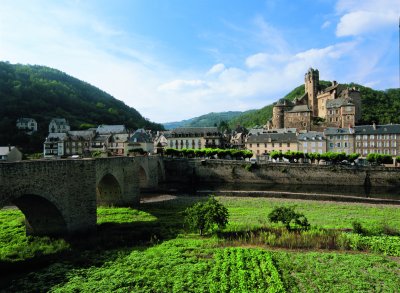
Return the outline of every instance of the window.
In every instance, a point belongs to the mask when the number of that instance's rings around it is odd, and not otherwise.
[[[264,143],[264,147],[267,148],[267,143]]]
[[[348,140],[348,135],[344,135],[343,138],[344,140]]]
[[[287,147],[290,147],[290,143],[287,143]]]
[[[369,135],[363,135],[363,138],[362,136],[363,140],[367,140],[368,136]]]
[[[344,147],[347,148],[348,147],[348,143],[346,142],[344,142]]]
[[[257,147],[259,147],[259,143],[257,143]]]
[[[305,142],[303,144],[304,147],[307,147],[307,144],[309,143]]]
[[[282,143],[279,143],[279,147],[282,147]]]
[[[249,147],[252,148],[252,144],[250,142]]]
[[[336,147],[340,148],[341,147],[341,143],[339,142],[337,142],[336,145]]]
[[[311,142],[311,147],[315,148],[314,147],[316,146],[316,143],[315,142]]]
[[[272,143],[272,149],[274,147],[274,143]]]
[[[334,144],[333,143],[329,143],[329,147],[332,148],[334,147]]]
[[[360,140],[361,138],[360,134],[359,136],[358,134],[356,137],[356,140]]]
[[[323,145],[322,141],[321,143],[320,141],[318,144],[318,147],[322,147]]]

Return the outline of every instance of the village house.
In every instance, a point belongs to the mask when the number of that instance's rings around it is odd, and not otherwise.
[[[347,154],[354,153],[355,150],[354,145],[354,129],[350,128],[343,128],[331,127],[324,130],[324,134],[326,138],[327,148],[327,152],[343,152]]]
[[[36,120],[32,118],[19,118],[18,120],[17,118],[16,126],[19,130],[23,130],[24,131],[28,134],[31,134],[37,131],[37,125],[38,127]]]
[[[171,135],[168,139],[168,147],[173,148],[179,149],[186,148],[198,149],[205,148],[217,148],[223,146],[222,137],[222,133],[218,131],[218,127],[188,127],[186,128],[177,128],[171,131]]]
[[[93,130],[70,131],[67,132],[67,135],[65,141],[65,155],[71,155],[90,156],[90,150],[93,139],[95,136],[95,130],[91,129]]]
[[[149,153],[153,153],[154,151],[154,143],[152,139],[151,133],[148,132],[143,129],[137,129],[130,138],[128,144],[129,142],[129,149],[130,151],[134,151],[136,149],[141,149],[146,152]],[[167,145],[167,141],[166,140],[165,145]]]
[[[43,150],[44,158],[60,157],[65,155],[65,142],[67,138],[67,133],[49,133],[44,143]]]
[[[267,133],[252,135],[249,136],[245,144],[247,150],[253,151],[253,157],[255,157],[269,153],[272,151],[279,151],[283,152],[292,151],[298,151],[297,137],[296,133],[289,132],[285,133]]]
[[[22,153],[14,146],[5,146],[1,147],[0,148],[0,162],[14,162],[22,160]]]
[[[357,126],[354,128],[355,140],[355,152],[359,153],[362,157],[366,157],[368,154],[373,153],[384,154],[394,156],[400,156],[400,124],[396,124],[378,125],[374,124],[372,125]]]
[[[172,136],[171,135],[171,131],[166,131],[160,132],[162,131],[157,131],[157,133],[153,141],[154,152],[157,153],[162,153],[163,149],[167,148],[168,146],[168,137]]]
[[[108,150],[112,156],[126,156],[128,155],[129,147],[129,134],[127,133],[114,133],[113,135],[112,133],[108,144]]]
[[[69,131],[70,129],[70,128],[69,124],[66,119],[62,118],[55,118],[51,120],[49,124],[49,133],[65,133]]]
[[[300,133],[297,138],[298,138],[298,151],[305,153],[326,153],[327,149],[327,144],[326,139],[323,132],[316,132],[312,131],[310,132],[304,133]]]

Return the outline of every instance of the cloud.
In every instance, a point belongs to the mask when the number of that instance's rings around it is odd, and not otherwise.
[[[219,63],[215,65],[207,72],[207,75],[211,75],[213,74],[220,73],[226,69],[224,64],[220,63]]]
[[[367,11],[357,11],[348,13],[341,17],[340,21],[337,27],[336,34],[338,37],[363,35],[368,33],[375,32],[390,26],[395,25],[398,20],[398,15],[391,11],[384,13],[373,12]]]
[[[173,81],[165,83],[159,86],[158,89],[161,91],[186,91],[200,88],[204,88],[206,85],[205,81],[199,80],[173,80]]]
[[[360,1],[350,0],[339,0],[336,6],[336,9],[339,15],[341,15],[339,22],[336,29],[336,34],[338,37],[349,36],[368,35],[367,34],[378,32],[391,26],[396,26],[400,12],[400,6],[398,0],[383,0],[379,1],[371,0]]]

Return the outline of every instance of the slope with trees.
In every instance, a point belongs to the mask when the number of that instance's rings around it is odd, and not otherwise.
[[[47,128],[51,119],[57,117],[67,118],[72,129],[84,129],[101,124],[123,124],[132,129],[143,127],[156,130],[163,129],[162,125],[151,122],[145,118],[136,110],[126,105],[105,92],[89,84],[55,69],[43,66],[14,64],[6,62],[0,62],[0,100],[1,104],[0,111],[0,145],[12,144],[21,146],[30,151],[37,151],[41,149],[41,145],[47,133]],[[32,136],[28,136],[16,130],[15,121],[21,117],[33,117],[38,123],[38,133]]]

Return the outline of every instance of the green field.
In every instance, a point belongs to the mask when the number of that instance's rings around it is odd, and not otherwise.
[[[400,226],[400,207],[364,204],[241,197],[217,197],[228,208],[230,215],[229,224],[224,230],[206,237],[185,233],[183,223],[183,210],[204,197],[180,197],[171,201],[143,204],[139,210],[128,208],[98,208],[98,232],[78,239],[56,240],[43,237],[25,237],[24,232],[24,216],[15,209],[0,210],[0,269],[8,273],[0,275],[0,290],[6,292],[238,292],[400,292],[400,238],[395,232]],[[296,205],[296,210],[306,215],[313,229],[301,233],[287,232],[280,225],[268,223],[267,215],[275,206]],[[368,235],[359,235],[351,232],[352,224],[355,220],[361,223]],[[392,235],[386,235],[389,230]]]

